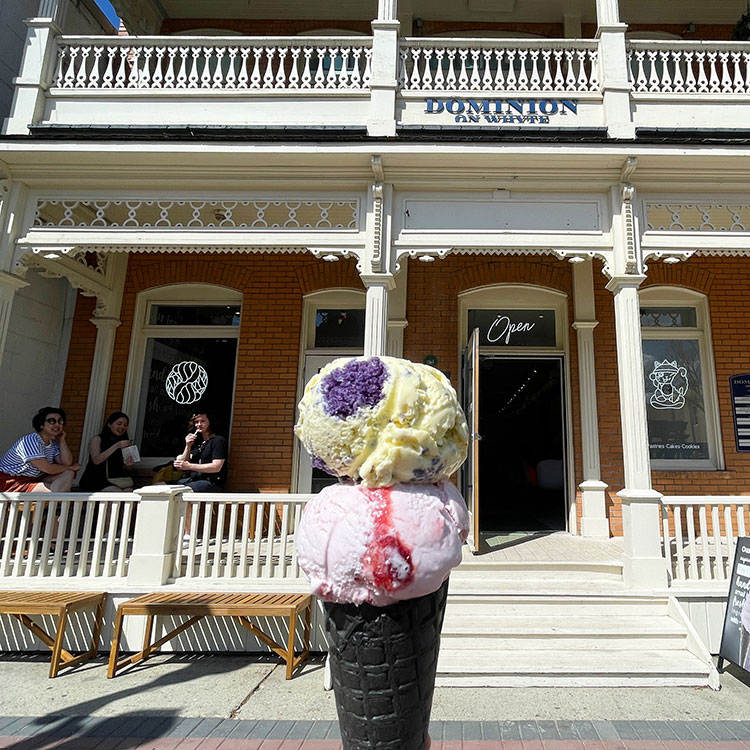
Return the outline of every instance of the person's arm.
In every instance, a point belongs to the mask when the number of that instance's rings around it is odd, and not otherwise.
[[[177,467],[176,465],[178,461],[183,462],[187,461],[190,455],[193,443],[195,442],[197,434],[196,432],[189,432],[185,438],[185,447],[183,451],[176,458],[174,464],[176,468],[183,468],[181,467]]]
[[[72,453],[66,441],[66,432],[63,430],[59,435],[57,439],[60,450],[60,452],[54,459],[54,463],[63,465],[68,469],[73,463]]]
[[[94,464],[98,465],[102,463],[112,456],[116,451],[125,447],[132,445],[132,441],[128,440],[123,440],[119,441],[103,451],[101,449],[101,436],[94,436],[89,443],[89,455]]]
[[[76,463],[65,464],[59,463],[51,463],[45,458],[36,458],[34,459],[29,459],[29,463],[43,473],[43,474],[56,475],[68,470],[78,471],[80,469],[80,465]]]
[[[219,459],[217,458],[206,464],[196,463],[192,463],[186,460],[178,459],[174,461],[175,468],[188,471],[194,471],[211,474],[220,472],[224,464],[226,459]]]

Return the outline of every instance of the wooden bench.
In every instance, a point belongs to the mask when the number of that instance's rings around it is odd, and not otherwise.
[[[286,661],[286,678],[290,679],[295,669],[308,657],[312,602],[311,594],[160,592],[156,592],[137,597],[120,604],[117,610],[109,661],[108,678],[114,677],[117,671],[126,665],[145,660],[160,646],[207,616],[227,616],[233,618]],[[123,620],[126,615],[143,615],[147,616],[143,649],[139,652],[118,662],[118,656]],[[286,648],[280,645],[247,618],[264,616],[279,616],[289,618],[289,634]],[[157,616],[179,616],[190,616],[188,620],[178,626],[154,643],[151,642],[154,620]],[[295,657],[294,648],[297,616],[304,612],[304,629],[301,653]]]
[[[97,655],[106,592],[40,591],[26,590],[28,591],[0,591],[0,614],[8,614],[14,616],[46,645],[52,650],[49,678],[55,678],[61,668],[75,666]],[[69,613],[77,611],[87,607],[95,607],[95,618],[89,651],[75,657],[62,647]],[[30,615],[58,615],[56,634],[52,637],[31,619]]]

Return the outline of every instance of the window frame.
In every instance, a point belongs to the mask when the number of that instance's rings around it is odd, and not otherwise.
[[[718,396],[708,301],[706,295],[686,288],[670,286],[650,286],[639,291],[639,307],[658,308],[692,307],[696,314],[696,327],[641,327],[642,351],[643,357],[643,342],[650,340],[697,340],[701,371],[701,385],[703,393],[707,438],[709,453],[709,459],[650,459],[651,471],[715,471],[724,469],[724,461],[718,400]]]
[[[234,383],[230,409],[230,422],[227,426],[227,435],[231,434],[236,390],[237,365],[239,358],[239,345],[243,304],[243,294],[239,291],[217,285],[193,283],[185,283],[151,288],[138,293],[134,313],[123,401],[123,411],[130,415],[135,427],[133,439],[137,445],[140,441],[142,425],[137,422],[142,389],[145,356],[148,340],[160,338],[234,338],[238,342],[235,360]],[[148,323],[153,306],[176,304],[191,306],[205,306],[240,305],[240,325],[220,326],[197,326],[155,325]],[[174,456],[142,457],[139,468],[149,470]]]

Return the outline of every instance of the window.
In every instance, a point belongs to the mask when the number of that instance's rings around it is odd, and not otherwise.
[[[720,463],[715,385],[710,343],[707,304],[704,296],[687,290],[661,287],[644,289],[640,295],[645,389],[650,453],[652,468],[664,470],[688,469],[694,470],[719,468]]]
[[[184,284],[148,290],[139,295],[134,319],[142,325],[134,329],[129,361],[125,409],[135,423],[132,432],[146,467],[175,456],[182,450],[190,416],[198,410],[207,408],[214,414],[216,431],[228,437],[231,422],[242,295],[237,291],[201,284]]]

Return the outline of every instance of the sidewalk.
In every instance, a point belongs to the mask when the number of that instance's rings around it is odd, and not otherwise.
[[[107,681],[104,656],[49,681],[47,655],[1,654],[0,663],[0,747],[21,750],[63,749],[126,750],[133,748],[156,750],[337,750],[340,746],[333,694],[322,689],[323,660],[315,658],[292,680],[286,681],[279,661],[241,655],[160,655]],[[750,750],[750,676],[733,667],[722,676],[722,691],[690,688],[438,688],[435,694],[431,732],[434,750],[702,750]]]

